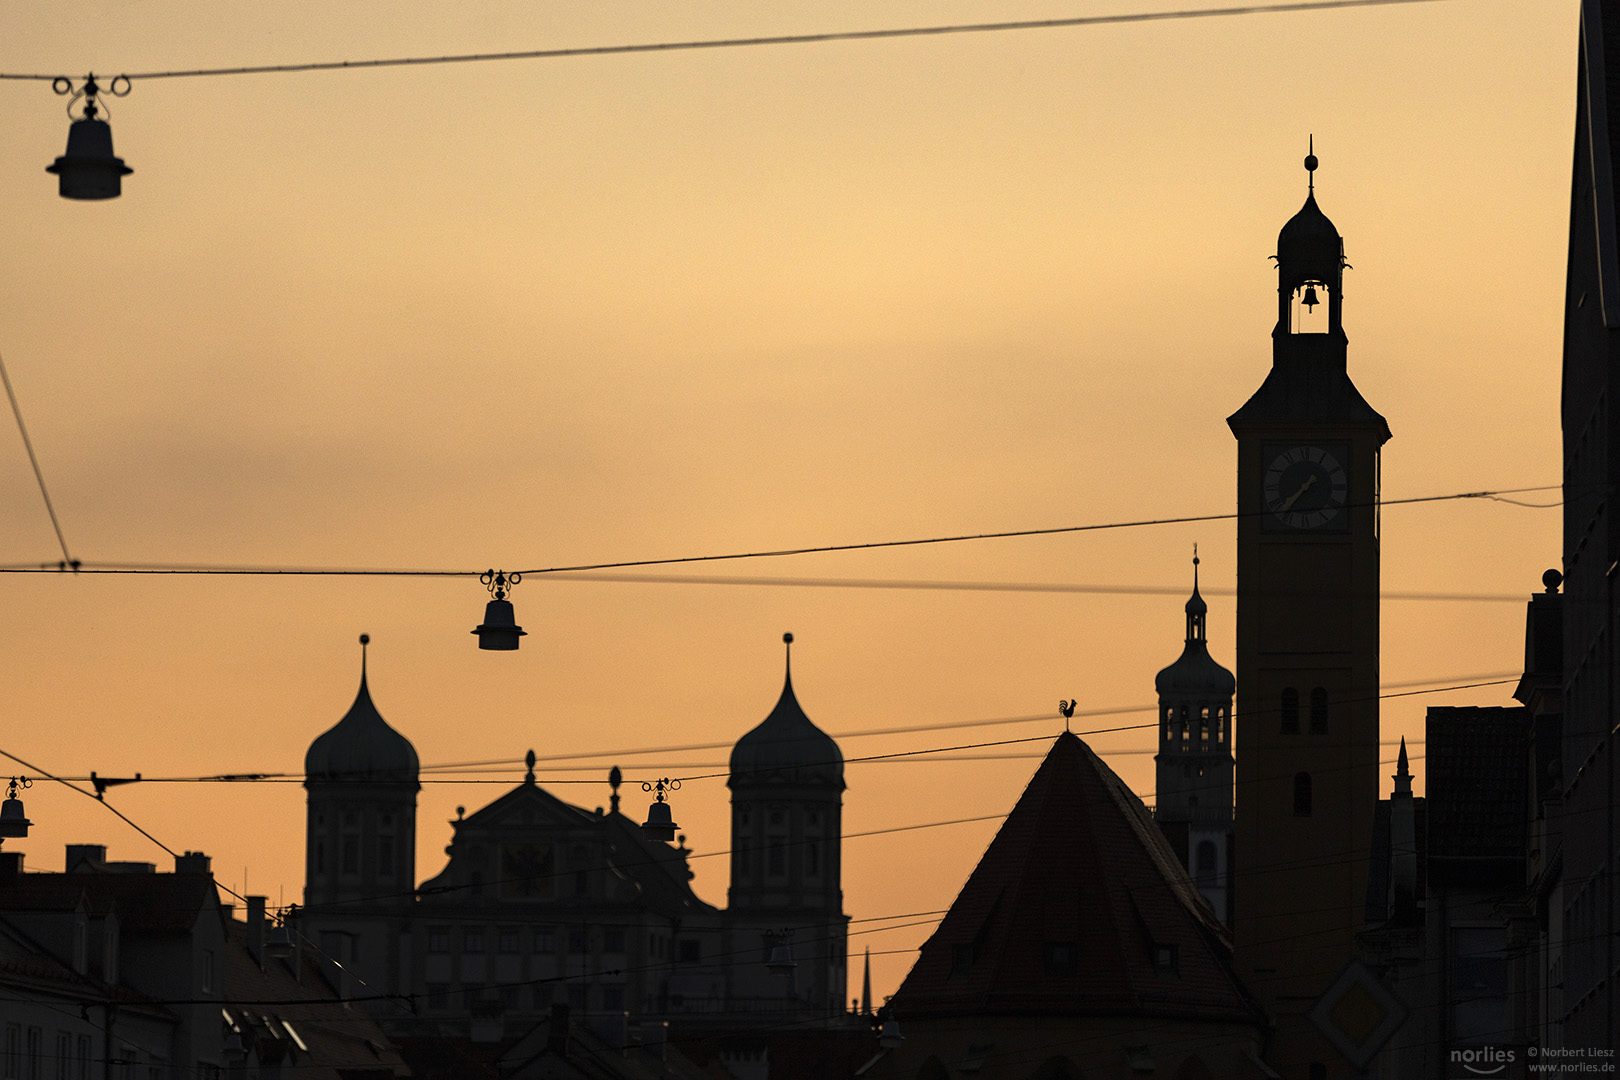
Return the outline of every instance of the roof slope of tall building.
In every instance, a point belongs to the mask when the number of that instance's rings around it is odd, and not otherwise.
[[[898,1019],[969,1015],[1148,1015],[1260,1024],[1264,1018],[1231,967],[1229,934],[1205,904],[1139,798],[1077,736],[1061,734],[890,1004]]]

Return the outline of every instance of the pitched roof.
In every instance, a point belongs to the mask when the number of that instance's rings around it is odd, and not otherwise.
[[[355,1076],[407,1076],[411,1071],[371,1014],[345,1004],[322,970],[320,954],[304,945],[296,976],[291,960],[266,956],[261,967],[246,947],[246,923],[233,920],[228,922],[223,978],[226,1003],[221,1021],[229,1023],[268,1074],[271,1066],[291,1067],[301,1080],[346,1080]]]
[[[1078,737],[1066,732],[1056,742],[890,1004],[898,1019],[959,1015],[1156,1015],[1262,1024],[1262,1015],[1231,969],[1228,932],[1205,904],[1139,798]],[[1077,965],[1064,974],[1064,945],[1073,947]],[[1173,949],[1173,963],[1155,967],[1164,946]]]
[[[1432,872],[1447,863],[1492,864],[1502,875],[1521,875],[1526,851],[1526,821],[1523,813],[1527,795],[1530,731],[1528,710],[1521,707],[1430,707],[1427,713],[1427,752],[1428,854]]]

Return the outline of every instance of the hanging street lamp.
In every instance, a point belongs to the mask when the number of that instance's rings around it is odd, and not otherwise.
[[[92,74],[88,74],[82,87],[74,92],[72,80],[60,76],[52,82],[53,90],[60,95],[71,94],[68,107],[69,116],[74,117],[74,105],[83,99],[82,109],[70,127],[66,151],[45,170],[58,176],[60,197],[77,200],[104,200],[118,197],[121,193],[121,179],[134,171],[114,154],[110,124],[98,116],[97,95],[103,91]],[[117,97],[127,96],[130,89],[129,78],[119,75],[108,84],[107,92]]]

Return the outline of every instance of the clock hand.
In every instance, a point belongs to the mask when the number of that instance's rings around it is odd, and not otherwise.
[[[1280,512],[1288,512],[1297,500],[1301,497],[1316,483],[1318,476],[1313,473],[1298,490],[1282,503]]]

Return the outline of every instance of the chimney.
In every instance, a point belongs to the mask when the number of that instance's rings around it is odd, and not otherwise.
[[[176,856],[175,865],[175,874],[211,874],[211,859],[202,852],[187,851],[182,855]]]
[[[547,1050],[566,1061],[568,1057],[568,1051],[570,1020],[570,1008],[566,1003],[552,1003],[550,1010],[549,1029],[547,1039]]]
[[[76,871],[87,872],[98,872],[104,867],[106,859],[106,846],[94,844],[67,844],[66,849],[65,872],[72,873]]]
[[[0,885],[13,885],[17,883],[23,872],[23,864],[24,856],[22,852],[8,851],[10,852],[0,852]]]
[[[266,928],[266,896],[248,896],[246,912],[246,945],[255,963],[263,969],[263,952]]]

